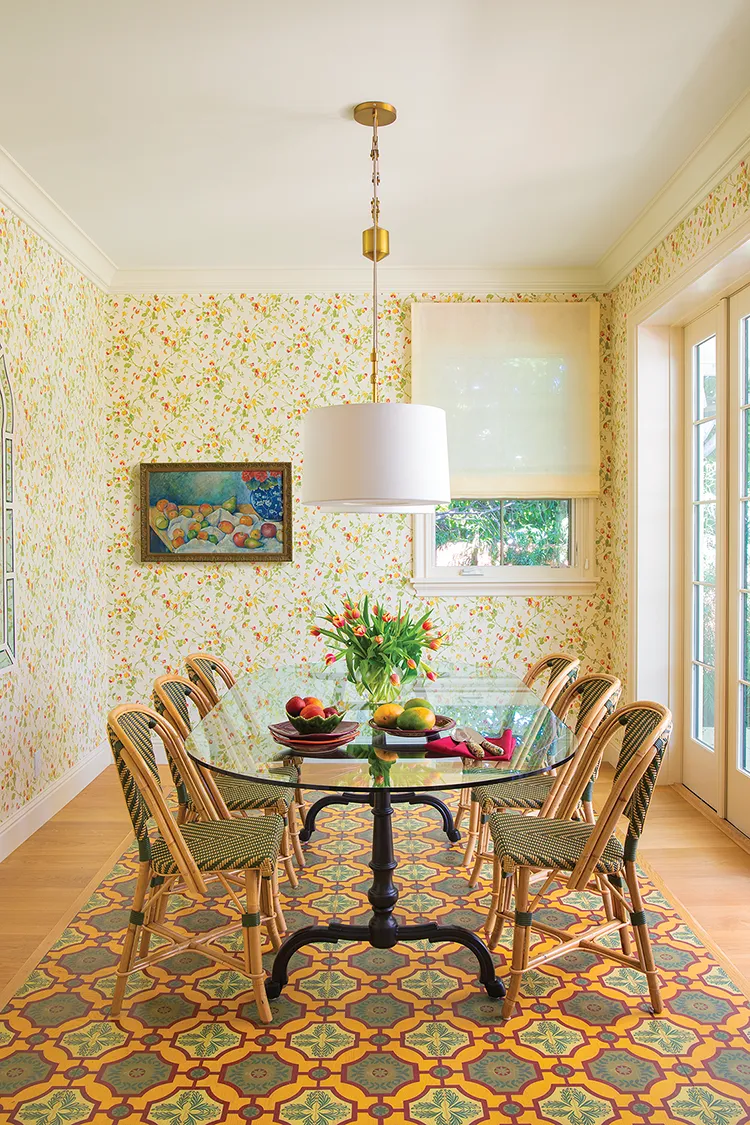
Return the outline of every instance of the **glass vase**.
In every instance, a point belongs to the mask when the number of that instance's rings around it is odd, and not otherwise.
[[[393,665],[388,664],[376,670],[370,669],[366,672],[362,669],[359,670],[359,679],[360,685],[367,696],[370,704],[374,707],[381,704],[394,702],[398,699],[402,691],[402,682],[392,683],[391,676],[395,670]]]

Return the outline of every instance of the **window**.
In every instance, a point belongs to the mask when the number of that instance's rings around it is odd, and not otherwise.
[[[15,619],[14,574],[15,559],[14,542],[14,515],[13,506],[14,490],[13,467],[13,430],[14,416],[12,394],[3,351],[0,343],[0,458],[2,462],[0,481],[0,494],[2,498],[2,512],[0,518],[0,616],[0,673],[15,664]]]
[[[435,562],[437,567],[478,567],[523,566],[566,567],[571,566],[570,500],[508,500],[462,499],[437,510],[435,520]]]
[[[456,499],[433,515],[417,516],[414,523],[415,587],[422,594],[468,595],[479,594],[585,593],[595,589],[594,554],[594,501],[583,499],[502,499]]]

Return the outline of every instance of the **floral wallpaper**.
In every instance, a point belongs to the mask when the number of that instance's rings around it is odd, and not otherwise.
[[[0,820],[22,806],[72,766],[105,744],[101,719],[110,693],[107,681],[107,634],[108,577],[105,564],[110,522],[105,503],[107,469],[104,436],[106,383],[103,374],[106,297],[10,212],[0,207],[0,334],[15,404],[16,665],[0,675]],[[34,752],[40,755],[38,772],[34,767]]]
[[[147,698],[154,677],[166,666],[178,669],[187,653],[203,646],[219,652],[234,668],[252,668],[268,660],[319,661],[324,649],[309,637],[309,626],[324,601],[334,602],[347,592],[372,592],[380,599],[418,599],[411,587],[411,522],[408,517],[338,515],[294,504],[294,562],[283,566],[139,564],[136,557],[137,464],[147,460],[292,460],[296,493],[300,492],[300,420],[310,407],[366,398],[368,390],[369,301],[352,295],[301,297],[236,293],[190,297],[117,297],[112,300],[112,334],[108,360],[112,402],[108,441],[114,468],[108,507],[116,520],[110,546],[114,598],[111,627],[113,694],[118,698]],[[601,580],[594,596],[440,600],[440,620],[450,623],[452,643],[445,657],[463,662],[478,659],[520,670],[549,647],[574,648],[592,668],[621,666],[625,647],[611,606],[615,563],[610,546],[615,515],[611,501],[611,371],[608,301],[603,300],[601,322],[601,397],[603,472],[597,536]],[[410,375],[410,308],[414,300],[462,300],[461,294],[387,296],[382,305],[383,398],[408,399]],[[564,300],[572,297],[519,294],[516,300]]]
[[[222,654],[234,668],[252,668],[269,659],[316,661],[322,652],[307,630],[321,601],[358,589],[413,599],[409,518],[326,514],[294,504],[295,559],[281,566],[140,564],[137,558],[137,466],[141,461],[291,459],[297,493],[300,484],[299,419],[312,406],[366,396],[369,301],[356,295],[316,296],[229,294],[106,298],[15,217],[0,207],[0,330],[16,400],[17,666],[0,677],[0,819],[19,807],[101,744],[102,717],[118,699],[148,699],[153,678],[162,668],[180,668],[187,652],[203,646]],[[742,162],[601,302],[601,380],[602,490],[597,523],[598,588],[593,596],[440,600],[440,617],[452,621],[450,657],[461,661],[477,658],[519,670],[548,647],[572,647],[583,654],[585,664],[627,674],[627,472],[626,331],[629,312],[750,210],[750,175]],[[381,318],[385,398],[402,399],[409,393],[410,307],[414,300],[463,300],[461,294],[417,294],[384,299]],[[594,299],[574,295],[516,294],[514,300]],[[34,777],[34,751],[42,754],[41,773]]]

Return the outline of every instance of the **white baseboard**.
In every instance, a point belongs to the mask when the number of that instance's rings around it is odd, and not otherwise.
[[[25,805],[13,813],[0,826],[0,861],[2,861],[82,791],[112,762],[111,752],[108,746],[104,746],[92,755],[71,768]]]

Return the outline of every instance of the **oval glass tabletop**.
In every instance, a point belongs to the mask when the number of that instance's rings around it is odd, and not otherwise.
[[[510,728],[516,744],[509,761],[465,757],[452,747],[451,732],[439,739],[443,748],[431,749],[431,737],[406,737],[373,729],[369,724],[374,709],[358,694],[358,689],[332,670],[319,670],[301,666],[284,666],[246,674],[194,728],[187,741],[187,752],[197,761],[213,770],[255,781],[327,791],[420,791],[461,789],[526,777],[546,771],[567,761],[575,751],[574,734],[521,680],[509,673],[488,674],[485,668],[470,668],[443,674],[434,684],[419,680],[408,688],[408,697],[427,697],[436,713],[456,721],[455,731],[467,726],[487,737],[497,737]],[[328,706],[342,700],[348,707],[344,720],[360,724],[353,740],[332,750],[322,746],[293,749],[275,742],[268,726],[286,721],[285,703],[294,696],[315,697]]]

